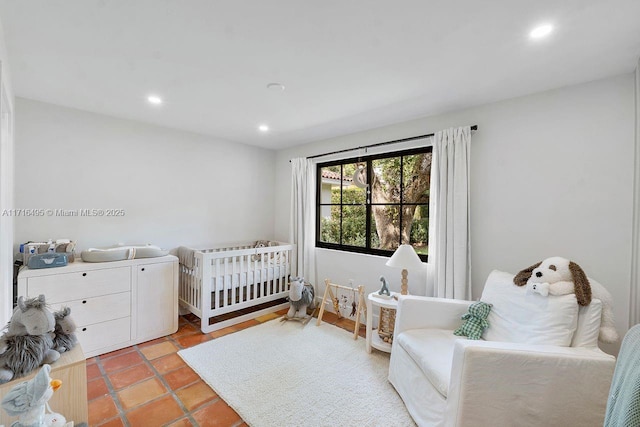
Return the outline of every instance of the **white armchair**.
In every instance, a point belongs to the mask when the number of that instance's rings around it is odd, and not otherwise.
[[[453,331],[462,324],[461,317],[473,301],[465,301],[401,295],[398,305],[389,373],[389,379],[402,398],[409,412],[419,426],[563,426],[602,426],[609,389],[616,359],[597,348],[597,338],[601,305],[600,300],[595,300],[588,306],[577,309],[568,343],[576,346],[544,345],[519,342],[475,341],[453,335]],[[505,310],[495,301],[490,326],[509,319],[497,319],[504,316]],[[521,310],[520,317],[533,323],[542,317],[537,313],[525,313]],[[493,277],[504,281],[504,273],[493,272]],[[491,299],[487,288],[491,279],[491,275],[485,287],[487,298]],[[522,341],[532,341],[525,332]],[[518,332],[517,322],[513,322],[513,328]],[[542,308],[548,302],[540,300]],[[521,287],[515,292],[525,292]]]

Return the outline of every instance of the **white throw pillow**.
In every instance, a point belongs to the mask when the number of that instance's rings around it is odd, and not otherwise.
[[[579,307],[579,313],[578,317],[577,328],[573,338],[571,346],[574,347],[598,347],[598,339],[601,320],[602,304],[600,300],[594,298],[588,306],[583,306]]]
[[[489,327],[484,331],[483,338],[489,341],[498,341],[542,345],[570,346],[575,331],[577,327],[578,306],[575,294],[556,296],[550,295],[545,297],[537,293],[528,293],[525,286],[521,287],[514,285],[512,274],[494,270],[488,277],[482,294],[481,301],[494,304],[488,317]]]

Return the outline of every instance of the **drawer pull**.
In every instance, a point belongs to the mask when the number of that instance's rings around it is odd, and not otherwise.
[[[82,304],[86,304],[87,302],[88,301],[84,300],[83,299]]]
[[[86,331],[87,329],[85,326],[82,330],[82,331]]]
[[[142,268],[141,271],[145,271],[145,268]]]
[[[82,274],[83,277],[87,276],[87,273],[86,272]]]

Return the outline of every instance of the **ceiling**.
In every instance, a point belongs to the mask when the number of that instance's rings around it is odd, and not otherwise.
[[[0,11],[11,68],[14,92],[18,96],[207,135],[226,140],[277,149],[412,119],[633,71],[640,55],[640,0],[519,0],[403,0],[392,2],[385,0],[233,0],[0,0]],[[533,41],[527,35],[536,25],[549,22],[556,28],[548,38]],[[164,99],[161,106],[150,105],[146,99],[153,92]],[[285,85],[285,91],[266,89],[273,81]],[[259,124],[269,124],[270,132],[258,132]]]

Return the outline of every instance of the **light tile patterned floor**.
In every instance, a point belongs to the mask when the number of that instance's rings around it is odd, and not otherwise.
[[[180,349],[187,348],[261,323],[281,316],[286,310],[258,317],[243,323],[207,334],[200,333],[197,316],[189,315],[180,317],[179,329],[175,334],[92,358],[87,360],[87,376],[90,426],[113,427],[124,426],[143,427],[170,426],[196,426],[237,427],[246,425],[237,413],[226,404],[192,369],[187,366],[177,354]],[[325,313],[322,320],[353,332],[354,322],[348,319],[339,319],[332,313]],[[364,338],[365,328],[362,324],[359,334]]]

